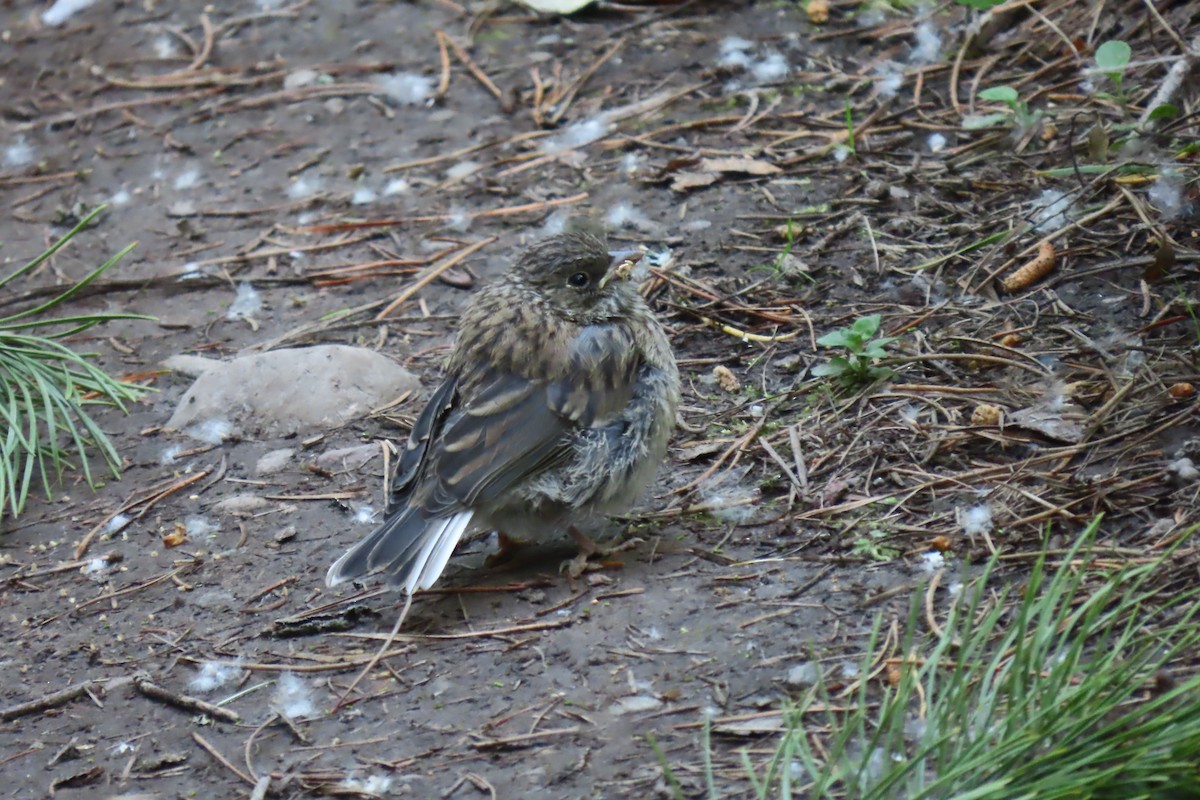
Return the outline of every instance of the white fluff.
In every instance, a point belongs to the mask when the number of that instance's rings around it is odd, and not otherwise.
[[[243,282],[238,285],[236,296],[226,313],[226,319],[233,320],[252,317],[262,311],[263,303],[261,295],[250,282]]]
[[[171,58],[177,54],[178,49],[174,38],[166,34],[163,34],[154,39],[153,46],[156,56],[161,59]]]
[[[355,509],[353,516],[355,522],[361,524],[370,524],[374,522],[376,514],[376,510],[374,506],[369,504],[364,504]]]
[[[109,201],[113,206],[123,206],[128,204],[132,198],[130,194],[126,189],[122,189],[112,195]]]
[[[130,517],[124,514],[117,514],[108,521],[105,526],[105,533],[110,535],[118,532],[128,525],[131,521]]]
[[[480,169],[481,163],[469,160],[465,160],[451,166],[445,173],[448,180],[459,180],[467,177]]]
[[[947,144],[947,138],[941,133],[936,132],[929,135],[927,142],[928,147],[931,152],[939,152],[945,148]]]
[[[189,539],[196,540],[203,538],[211,538],[219,529],[219,525],[215,524],[204,517],[194,516],[186,519],[184,523],[184,528]]]
[[[565,128],[554,136],[548,137],[542,141],[540,148],[544,153],[551,154],[565,152],[583,147],[604,137],[614,129],[615,125],[611,124],[605,114],[600,114],[592,118],[575,123]]]
[[[385,186],[383,190],[384,196],[392,196],[408,192],[410,188],[409,182],[401,178],[397,178],[389,181]]]
[[[432,79],[416,73],[392,73],[394,74],[380,76],[377,81],[383,93],[396,102],[405,105],[419,105],[434,94],[435,85]]]
[[[205,692],[210,692],[230,682],[239,679],[242,673],[241,667],[235,664],[231,665],[213,661],[208,661],[201,664],[196,673],[189,683],[189,687],[194,691]]]
[[[201,174],[198,168],[191,167],[178,174],[174,181],[173,186],[175,190],[183,191],[195,187],[200,181]]]
[[[23,136],[18,136],[14,142],[6,147],[4,153],[4,162],[6,166],[13,167],[19,167],[26,166],[34,162],[36,158],[35,150],[26,140]]]
[[[377,193],[368,187],[358,187],[351,196],[351,205],[365,205],[373,203],[378,199]]]
[[[42,14],[42,21],[47,25],[56,27],[65,23],[70,17],[94,4],[95,0],[57,0],[52,6]]]
[[[1031,220],[1035,230],[1040,233],[1048,233],[1058,229],[1069,223],[1073,215],[1073,205],[1071,197],[1068,193],[1057,189],[1046,189],[1041,194],[1032,211]]]
[[[290,719],[312,716],[317,710],[312,698],[311,689],[306,682],[291,672],[284,672],[279,677],[274,695],[274,704],[283,715]]]
[[[719,54],[718,65],[729,67],[748,67],[752,61],[750,53],[755,44],[741,37],[731,36],[723,39],[719,47]]]
[[[546,219],[542,226],[542,235],[547,237],[557,235],[561,233],[565,230],[566,223],[569,217],[568,213],[562,209],[558,209],[550,214]]]
[[[969,508],[961,512],[960,523],[965,534],[972,537],[989,533],[993,526],[992,510],[988,504],[984,503]]]
[[[790,68],[786,58],[780,52],[768,50],[762,59],[751,64],[750,70],[756,81],[760,83],[773,83],[781,80],[788,75]]]
[[[1173,219],[1179,217],[1184,209],[1184,183],[1180,174],[1177,170],[1169,166],[1162,166],[1159,171],[1158,178],[1150,186],[1147,192],[1147,196],[1151,203],[1165,219]]]
[[[319,179],[302,176],[295,180],[288,186],[287,193],[291,199],[296,200],[307,198],[317,193],[320,189],[321,183]]]
[[[185,449],[178,444],[169,446],[163,450],[160,456],[160,465],[166,466],[174,464],[177,461],[179,454]]]
[[[904,78],[900,65],[892,61],[888,60],[876,66],[874,83],[876,90],[881,97],[890,98],[895,96],[902,87]]]
[[[929,551],[922,554],[920,564],[923,571],[928,574],[932,574],[943,568],[945,564],[945,559],[942,553],[938,551]]]
[[[940,57],[943,44],[941,34],[935,25],[931,21],[927,20],[918,25],[915,31],[916,43],[909,55],[910,64],[926,64],[936,62]]]
[[[234,426],[227,420],[222,418],[213,418],[189,427],[184,431],[187,435],[206,443],[215,445],[219,444],[232,435]]]
[[[605,216],[605,222],[611,229],[630,228],[649,233],[658,230],[659,226],[642,211],[629,203],[620,202],[613,205]]]
[[[109,563],[107,559],[103,557],[95,557],[82,567],[81,572],[91,579],[96,581],[103,580],[104,574],[109,568]]]

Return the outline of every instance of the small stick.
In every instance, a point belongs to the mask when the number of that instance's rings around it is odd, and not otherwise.
[[[503,110],[508,111],[509,105],[502,91],[486,74],[460,45],[441,30],[436,30],[435,35],[439,40],[448,44],[458,58],[468,70],[485,88],[495,96],[500,103]]]
[[[140,675],[133,678],[133,684],[139,693],[150,699],[160,701],[186,711],[204,714],[214,719],[232,723],[237,723],[241,719],[236,712],[195,697],[174,693],[154,683],[146,675]]]
[[[320,233],[392,226],[407,223],[443,222],[451,219],[452,214],[392,218],[385,220],[317,225],[298,228],[297,232]],[[476,219],[501,217],[542,210],[575,203],[584,200],[589,196],[586,191],[569,197],[486,210],[473,215]]]
[[[448,89],[451,81],[451,70],[448,50],[444,37],[437,35],[437,41],[441,66],[441,72],[438,86],[436,92],[436,97],[442,97]]]
[[[374,668],[388,651],[396,638],[400,628],[406,618],[411,607],[413,594],[407,593],[404,606],[388,636],[372,658],[367,663],[339,698],[331,711],[335,712],[341,708],[350,694],[367,674]]]
[[[202,47],[186,70],[189,72],[197,70],[206,62],[211,55],[214,46],[215,36],[214,28],[208,14],[202,13],[200,16],[200,21],[204,36]]]
[[[216,748],[197,732],[193,731],[192,738],[206,751],[234,774],[248,784],[252,786],[257,787],[258,782],[245,773],[240,770],[221,754]]]
[[[6,722],[50,709],[62,706],[89,693],[90,689],[97,685],[95,680],[88,680],[46,695],[40,698],[0,710],[0,721]]]
[[[493,236],[470,245],[444,261],[430,268],[419,278],[402,292],[375,316],[375,320],[383,320],[424,287],[469,256],[491,243],[497,241],[497,237]]]

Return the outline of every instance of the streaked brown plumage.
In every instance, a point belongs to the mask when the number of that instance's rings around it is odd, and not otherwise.
[[[331,567],[326,579],[330,586],[377,571],[386,572],[388,585],[410,593],[436,582],[460,538],[470,530],[497,530],[517,539],[544,539],[591,514],[625,510],[649,484],[664,456],[679,399],[679,377],[667,337],[644,300],[616,266],[641,255],[635,252],[609,252],[601,238],[585,231],[572,231],[540,241],[524,252],[504,276],[481,291],[466,309],[445,379],[417,419],[400,462],[394,485],[396,504],[383,525],[354,546]]]

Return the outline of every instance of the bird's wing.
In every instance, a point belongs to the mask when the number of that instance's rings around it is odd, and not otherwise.
[[[435,439],[447,415],[452,408],[457,388],[457,374],[449,373],[434,393],[416,420],[413,426],[400,458],[392,484],[392,497],[388,505],[403,503],[409,488],[418,473],[428,451],[430,442]]]
[[[584,327],[569,343],[557,367],[545,378],[524,376],[520,365],[497,367],[491,364],[463,365],[473,373],[461,377],[460,384],[477,387],[470,398],[446,418],[443,430],[428,452],[429,466],[422,489],[415,490],[414,498],[425,510],[440,513],[455,507],[471,507],[492,502],[526,478],[563,461],[570,454],[572,431],[605,423],[624,408],[630,400],[640,359],[632,334],[625,326],[607,324]]]
[[[396,485],[407,495],[379,528],[355,545],[328,570],[327,583],[332,586],[382,568],[389,573],[388,584],[410,592],[433,585],[470,522],[476,506],[490,504],[525,479],[570,457],[573,431],[606,423],[630,402],[640,358],[629,330],[613,325],[588,326],[572,339],[557,365],[544,363],[536,367],[547,377],[531,376],[517,363],[496,358],[457,363],[416,421],[397,472]]]

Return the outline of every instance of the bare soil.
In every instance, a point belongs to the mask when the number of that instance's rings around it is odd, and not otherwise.
[[[127,414],[99,412],[126,465],[95,492],[75,477],[51,498],[39,497],[0,534],[1,710],[79,686],[70,699],[0,721],[0,797],[177,797],[316,796],[644,798],[668,791],[651,737],[689,797],[703,792],[701,722],[710,717],[719,796],[750,796],[738,749],[765,764],[787,699],[817,667],[837,690],[855,680],[872,625],[901,629],[945,552],[929,613],[945,613],[949,588],[992,552],[1004,552],[1017,579],[1024,560],[1067,541],[1100,512],[1112,559],[1140,557],[1197,522],[1196,484],[1170,465],[1200,452],[1198,401],[1167,388],[1197,381],[1197,234],[1195,97],[1185,85],[1172,99],[1182,110],[1104,172],[1049,173],[1089,161],[1088,132],[1137,117],[1172,65],[1164,60],[1130,71],[1124,102],[1080,89],[1094,44],[1115,37],[1134,43],[1136,59],[1179,55],[1167,27],[1190,42],[1200,27],[1191,3],[1160,4],[1162,24],[1139,3],[1057,4],[1009,19],[980,53],[963,46],[965,9],[941,8],[927,20],[942,42],[927,62],[914,53],[923,19],[910,13],[866,17],[856,3],[834,3],[829,23],[815,26],[795,3],[664,3],[540,18],[511,3],[309,1],[293,6],[100,2],[58,27],[44,26],[31,6],[4,6],[0,144],[32,147],[34,163],[0,166],[5,268],[28,260],[94,204],[110,204],[102,220],[44,268],[0,294],[0,312],[29,307],[42,292],[78,279],[132,240],[139,244],[78,307],[149,314],[74,342],[116,375],[152,375],[153,392]],[[505,569],[486,568],[487,539],[466,546],[435,592],[418,596],[405,628],[365,678],[349,688],[391,630],[399,598],[365,588],[325,589],[324,570],[382,508],[382,450],[351,466],[317,460],[330,451],[400,438],[422,396],[341,428],[283,439],[244,434],[215,446],[161,429],[190,380],[158,366],[176,353],[229,357],[252,348],[332,342],[379,348],[435,385],[462,304],[524,244],[568,212],[609,217],[614,238],[672,256],[643,283],[671,332],[687,384],[679,434],[651,498],[612,529],[629,547],[575,580],[559,569],[571,546],[537,548]],[[893,343],[892,380],[848,391],[807,371],[830,355],[815,338],[877,312]],[[1011,82],[1042,117],[1027,129],[962,130],[973,89]],[[995,282],[1032,256],[1042,238],[1059,249],[1052,274],[1009,294]],[[235,722],[151,697],[139,678],[235,712]],[[413,86],[393,73],[427,77],[436,95],[411,105],[389,95]],[[206,691],[191,684],[206,662],[236,667],[225,685]],[[283,473],[256,475],[258,458],[285,446],[300,453]],[[246,281],[265,303],[246,320],[225,313]],[[1173,169],[1181,205],[1170,214],[1149,190]],[[216,503],[246,493],[266,500],[258,510],[220,515]],[[1026,422],[999,426],[971,421],[981,404]],[[486,242],[446,272],[439,250]],[[434,269],[439,276],[379,318],[381,309]],[[441,35],[464,49],[497,94],[467,68]],[[1047,189],[1068,197],[1066,214],[1047,213]],[[881,89],[891,61],[903,79],[894,96]],[[1116,165],[1137,162],[1142,179],[1120,181]],[[105,525],[119,511],[131,519],[120,531]],[[873,664],[897,654],[889,636]]]

